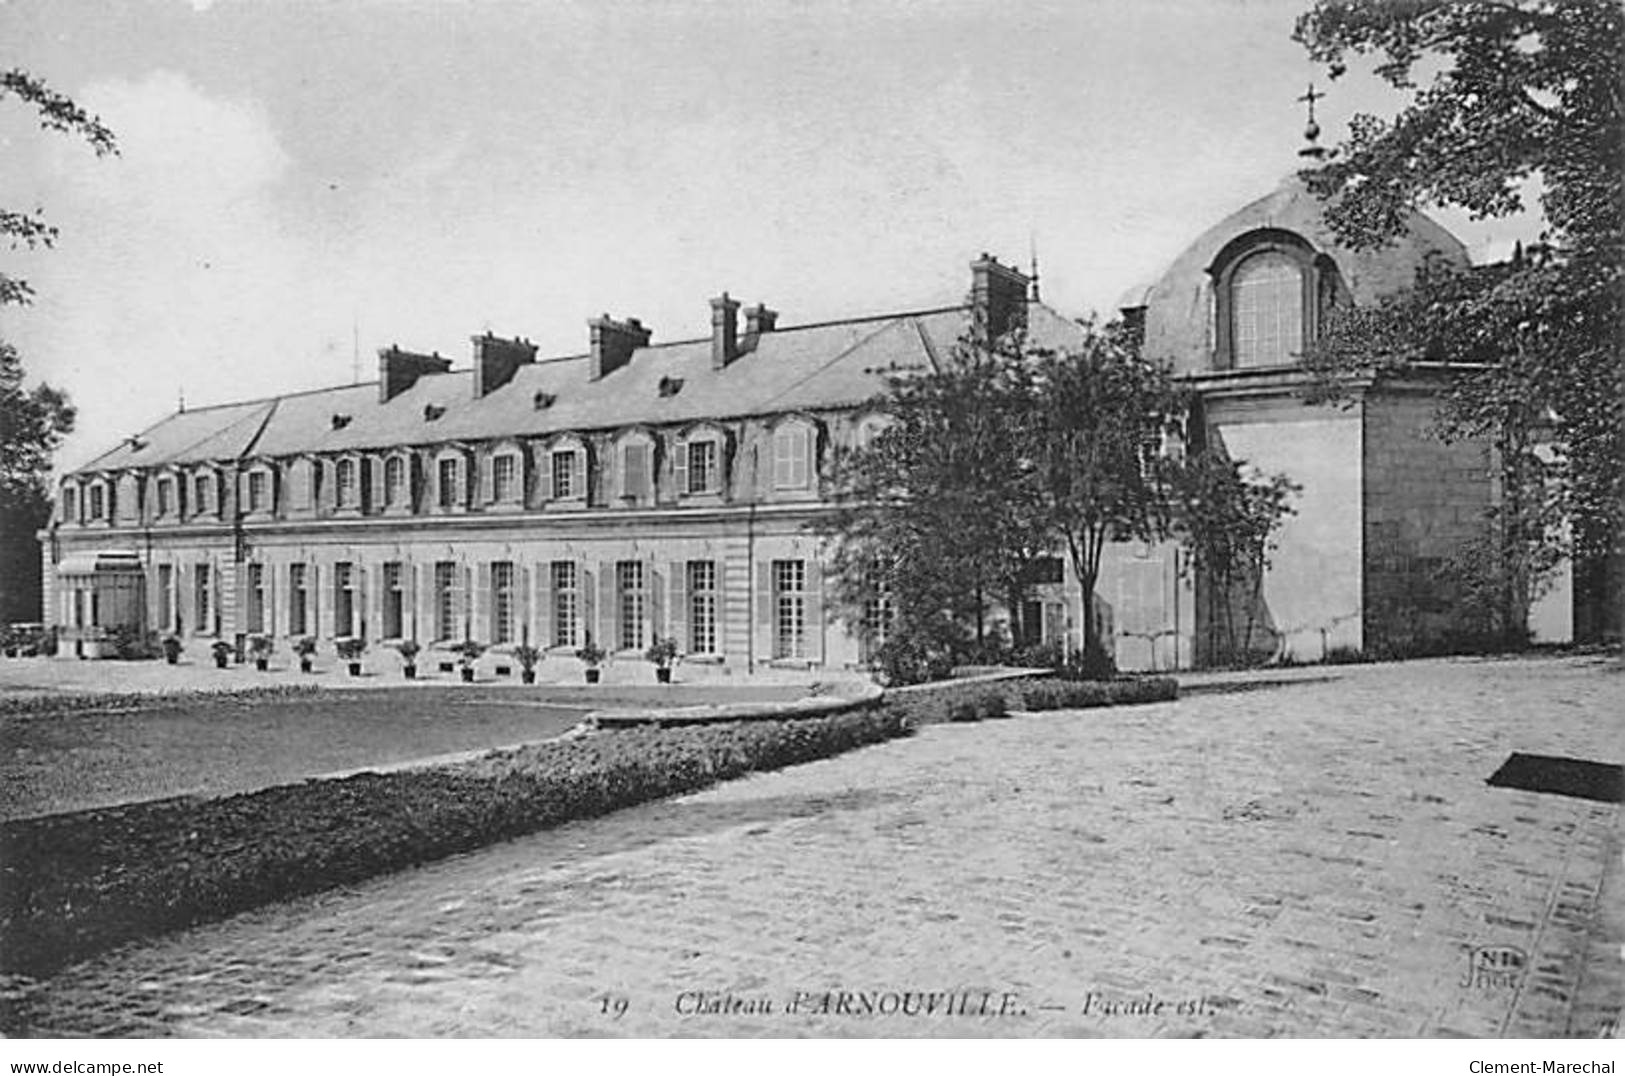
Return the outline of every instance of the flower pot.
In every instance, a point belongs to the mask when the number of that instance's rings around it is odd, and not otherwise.
[[[310,673],[312,670],[312,659],[308,657],[301,657],[300,664],[301,672],[306,673]]]
[[[585,669],[585,675],[586,683],[591,684],[596,684],[600,682],[600,678],[601,670],[595,668]]]
[[[474,682],[474,678],[475,670],[471,667],[465,667],[460,670],[461,674],[461,680],[466,683],[470,683]]]
[[[215,664],[218,669],[223,669],[227,668],[228,660],[228,656],[223,654],[215,656]]]
[[[412,664],[403,666],[403,672],[404,678],[410,680],[416,678],[417,671],[416,666]]]
[[[256,669],[261,672],[265,672],[268,671],[268,659],[260,658],[255,660]]]
[[[361,676],[362,670],[362,663],[358,661],[354,662],[350,662],[348,666],[349,675],[353,677],[357,677]]]
[[[178,664],[178,654],[166,654],[166,660],[167,664],[174,665]]]
[[[655,671],[658,683],[667,684],[671,682],[672,671],[670,667],[657,667]]]
[[[532,669],[523,669],[521,673],[521,679],[524,684],[534,684],[536,679],[536,672]]]

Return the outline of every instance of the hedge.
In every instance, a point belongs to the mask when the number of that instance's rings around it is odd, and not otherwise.
[[[1021,686],[1020,709],[1031,711],[1090,708],[1118,705],[1172,701],[1178,697],[1178,682],[1168,677],[1147,677],[1120,680],[1094,681],[1046,680],[1026,683]]]
[[[1171,701],[1178,699],[1178,682],[1168,677],[1149,677],[1102,681],[1080,681],[1053,679],[1045,675],[968,683],[942,682],[928,686],[894,691],[887,693],[883,705],[917,726],[940,722],[966,722],[1007,716],[1011,710],[1040,711]]]
[[[908,733],[911,727],[897,710],[878,708],[814,719],[641,730],[545,743],[441,767],[313,781],[227,797],[172,799],[3,823],[0,838],[0,971],[39,975],[127,940],[228,916],[260,905],[349,883],[560,824],[702,787],[747,773],[811,761]]]
[[[322,689],[317,684],[278,685],[229,690],[198,690],[190,691],[20,695],[0,697],[0,716],[14,716],[99,710],[146,709],[197,702],[228,702],[313,695]]]

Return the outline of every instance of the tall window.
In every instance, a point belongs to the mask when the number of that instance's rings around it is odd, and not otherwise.
[[[890,582],[884,577],[877,574],[870,577],[869,597],[865,600],[863,616],[862,657],[870,661],[889,638],[894,616]]]
[[[688,443],[686,447],[687,451],[687,487],[681,491],[692,495],[713,492],[717,487],[717,443],[713,440],[703,440]]]
[[[342,459],[337,462],[335,475],[336,497],[336,506],[340,508],[349,508],[358,506],[357,471],[355,461],[348,459]]]
[[[72,522],[76,519],[77,511],[77,487],[65,486],[61,492],[61,517],[66,522]]]
[[[512,501],[516,496],[516,459],[513,454],[507,453],[493,457],[492,464],[493,500],[499,503]]]
[[[90,508],[89,517],[93,520],[99,520],[103,518],[105,513],[105,490],[102,485],[98,484],[90,487]]]
[[[265,632],[265,601],[266,597],[264,564],[251,563],[247,565],[246,607],[246,631],[257,634]]]
[[[458,473],[460,461],[454,458],[439,460],[437,472],[438,504],[443,509],[451,509],[457,504],[458,494]]]
[[[168,631],[176,628],[173,622],[173,596],[174,574],[172,565],[165,564],[158,566],[157,574],[156,617],[159,630]]]
[[[405,593],[404,570],[401,562],[387,562],[383,565],[382,578],[382,638],[404,638],[404,619]]]
[[[644,618],[646,606],[645,567],[643,561],[621,561],[616,564],[616,590],[618,598],[618,643],[621,650],[641,649],[644,645]]]
[[[155,512],[158,517],[168,516],[173,510],[174,494],[174,485],[172,480],[168,478],[160,478],[156,485],[156,499]]]
[[[434,609],[436,637],[441,640],[450,640],[458,638],[456,601],[459,567],[455,562],[441,561],[434,565]]]
[[[302,636],[310,634],[309,611],[309,588],[308,565],[301,563],[296,563],[289,566],[289,615],[288,630],[291,635]]]
[[[355,566],[347,561],[334,564],[333,580],[334,596],[334,626],[333,633],[335,637],[346,637],[360,634],[357,629],[356,610],[357,603]]]
[[[775,658],[798,659],[806,657],[806,573],[804,560],[773,560],[772,573],[774,608],[774,641],[773,654]]]
[[[1278,251],[1262,251],[1246,258],[1233,274],[1231,288],[1234,363],[1235,367],[1255,367],[1290,363],[1296,360],[1303,347],[1303,296],[1302,269],[1291,257]]]
[[[498,645],[514,642],[515,602],[515,565],[511,562],[491,562],[491,642]]]
[[[211,566],[206,563],[200,563],[195,566],[194,575],[194,597],[195,631],[200,634],[211,634],[213,630],[213,612]]]
[[[774,486],[780,489],[805,489],[808,484],[808,461],[809,431],[798,423],[790,423],[779,428],[774,435]]]
[[[208,513],[211,509],[210,487],[213,481],[209,475],[196,475],[193,481],[193,513],[199,515]]]
[[[629,499],[647,498],[649,492],[650,478],[650,446],[641,443],[623,445],[623,474],[622,495]]]
[[[248,507],[251,512],[265,511],[268,506],[268,473],[264,471],[252,471],[248,477]]]
[[[578,454],[575,450],[559,450],[551,453],[551,461],[553,496],[557,499],[568,499],[583,496],[585,491],[580,488],[577,460]]]
[[[553,616],[554,634],[552,645],[560,647],[578,646],[578,632],[580,601],[578,567],[574,561],[553,561],[550,566],[550,580],[553,599]]]
[[[399,456],[392,456],[385,462],[385,504],[390,507],[400,507],[406,505],[406,460]]]
[[[688,612],[689,638],[686,642],[688,651],[695,654],[712,654],[717,652],[717,577],[715,560],[688,561],[686,568],[686,580],[688,595]]]

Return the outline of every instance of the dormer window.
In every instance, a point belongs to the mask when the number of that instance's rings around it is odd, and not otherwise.
[[[1275,366],[1295,362],[1303,351],[1303,271],[1294,260],[1279,251],[1267,250],[1247,257],[1236,269],[1231,279],[1231,317],[1235,367]]]
[[[646,435],[634,434],[621,444],[619,452],[621,464],[620,473],[620,493],[623,500],[632,501],[646,500],[652,495],[652,471],[653,447]]]
[[[359,496],[356,461],[347,458],[338,460],[335,469],[335,506],[340,509],[351,509],[359,506]]]
[[[518,493],[517,470],[517,456],[511,452],[505,452],[491,457],[492,477],[492,500],[496,503],[506,503],[516,500]]]
[[[584,498],[586,493],[584,470],[584,451],[578,448],[560,448],[550,452],[549,471],[551,479],[551,494],[553,499],[563,500]]]
[[[168,517],[175,509],[175,484],[172,478],[165,476],[158,478],[155,488],[155,515],[160,518]]]
[[[1341,289],[1336,267],[1329,257],[1317,254],[1301,236],[1279,229],[1262,229],[1239,237],[1224,248],[1209,268],[1214,284],[1215,368],[1223,369],[1283,367],[1299,362],[1316,337],[1324,306],[1335,300]]]
[[[213,482],[212,476],[207,474],[198,474],[193,477],[193,488],[192,511],[193,515],[203,515],[211,513],[213,500],[211,493],[211,489]]]
[[[89,508],[88,517],[90,521],[100,521],[106,517],[106,494],[105,487],[99,482],[89,488]]]
[[[807,489],[809,484],[813,429],[807,424],[799,421],[790,421],[780,425],[773,433],[773,471],[775,488],[786,490]]]
[[[270,474],[262,469],[250,471],[247,480],[247,510],[252,513],[258,513],[268,511],[270,506],[269,487]]]
[[[384,494],[386,508],[401,508],[407,505],[407,460],[399,455],[389,457],[384,464]]]
[[[437,503],[442,510],[452,510],[458,505],[459,501],[461,459],[447,457],[439,460],[437,466]]]

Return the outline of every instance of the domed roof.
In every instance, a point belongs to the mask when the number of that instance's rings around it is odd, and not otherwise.
[[[1289,232],[1304,240],[1315,253],[1332,259],[1351,299],[1362,305],[1411,285],[1418,269],[1431,258],[1442,258],[1449,264],[1465,267],[1469,262],[1462,242],[1420,211],[1410,214],[1403,231],[1388,244],[1375,250],[1353,251],[1339,244],[1324,216],[1324,206],[1295,172],[1271,193],[1239,209],[1207,231],[1180,254],[1147,295],[1145,354],[1172,362],[1177,372],[1206,369],[1210,367],[1212,269],[1224,248],[1239,238],[1264,229]]]

